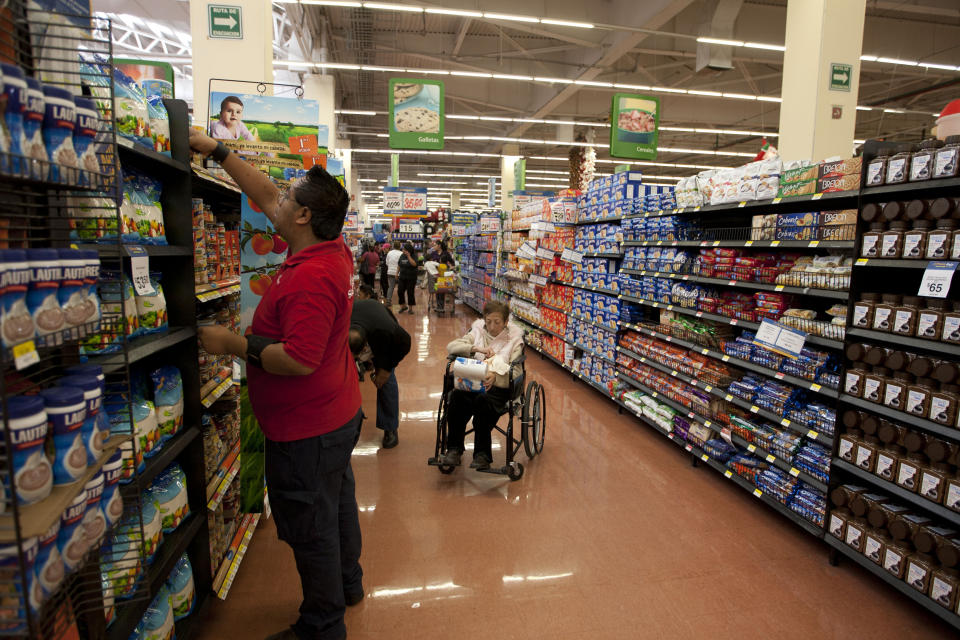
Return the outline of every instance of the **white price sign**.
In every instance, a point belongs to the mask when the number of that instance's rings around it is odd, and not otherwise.
[[[548,282],[546,277],[541,276],[537,275],[530,275],[528,279],[530,283],[541,286],[545,286]]]
[[[383,197],[383,208],[385,211],[390,210],[401,210],[403,207],[403,194],[399,192],[384,192]]]
[[[757,331],[753,342],[757,345],[785,356],[793,358],[798,358],[804,346],[807,334],[768,320],[763,320],[760,327]]]
[[[555,255],[553,251],[541,247],[537,249],[536,254],[538,258],[549,260],[553,260]]]
[[[131,257],[131,276],[136,293],[140,295],[153,295],[155,291],[150,281],[149,270],[149,257],[144,247],[127,246],[127,250]]]
[[[424,211],[427,209],[426,202],[427,194],[417,193],[403,193],[403,209],[406,211]]]
[[[918,294],[920,296],[939,298],[946,298],[949,292],[954,274],[958,265],[958,262],[941,262],[930,262],[924,272]]]
[[[571,249],[564,249],[561,256],[561,260],[567,262],[582,264],[583,258],[583,253],[575,251]]]

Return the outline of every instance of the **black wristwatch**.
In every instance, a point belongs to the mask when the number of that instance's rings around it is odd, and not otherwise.
[[[231,151],[220,141],[218,141],[215,150],[208,156],[217,162],[222,164],[229,155]]]
[[[253,335],[247,336],[247,363],[258,367],[263,368],[261,356],[263,350],[270,345],[276,343],[277,341],[266,337]]]

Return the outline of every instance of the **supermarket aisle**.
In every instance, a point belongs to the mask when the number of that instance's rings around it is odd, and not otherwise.
[[[346,614],[350,639],[461,638],[794,638],[940,638],[951,635],[946,626],[849,562],[835,569],[826,562],[826,547],[709,469],[695,469],[677,447],[636,419],[618,415],[614,404],[534,353],[527,369],[545,385],[550,410],[545,450],[517,483],[461,469],[447,477],[425,464],[432,453],[446,342],[464,333],[473,316],[469,309],[452,319],[426,318],[422,310],[401,320],[415,340],[413,350],[399,370],[402,417],[399,447],[385,452],[379,448],[381,434],[368,418],[354,456],[363,531],[366,599]],[[292,556],[269,521],[259,528],[226,602],[213,601],[199,636],[202,640],[260,639],[295,620],[300,593]],[[373,415],[374,388],[363,383],[364,407]],[[495,464],[502,464],[503,452],[495,441]]]

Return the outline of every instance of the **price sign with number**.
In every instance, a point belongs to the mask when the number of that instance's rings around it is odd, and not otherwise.
[[[426,211],[426,193],[404,193],[403,198],[403,209],[406,211]]]
[[[140,295],[153,295],[155,291],[150,281],[149,270],[149,257],[145,248],[136,246],[128,246],[127,250],[131,258],[131,276],[136,293]]]
[[[401,192],[393,191],[386,191],[385,189],[383,196],[383,209],[385,212],[394,211],[402,211],[403,205],[403,195]]]
[[[958,265],[958,262],[930,262],[924,272],[918,294],[920,296],[939,298],[946,298],[949,292],[954,274]]]
[[[582,264],[583,258],[583,253],[575,251],[571,249],[564,249],[561,256],[561,260],[567,262]]]

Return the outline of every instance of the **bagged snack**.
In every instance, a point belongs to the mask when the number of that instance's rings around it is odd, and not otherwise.
[[[166,245],[165,228],[162,207],[160,203],[162,192],[162,182],[145,175],[139,175],[136,180],[139,197],[143,207],[147,224],[145,233],[141,232],[147,244]]]
[[[155,403],[142,398],[137,398],[132,405],[136,439],[135,443],[138,456],[151,457],[159,452],[159,427],[156,416]]]
[[[116,110],[116,117],[117,133],[123,137],[148,148],[153,148],[153,142],[151,138],[149,122],[149,115],[145,96],[134,80],[118,69],[114,68],[113,75]]]
[[[150,283],[153,289],[153,293],[143,295],[137,294],[135,296],[139,327],[136,335],[148,335],[165,331],[168,321],[166,300],[159,279],[160,273],[150,273]]]
[[[179,621],[191,613],[195,604],[195,590],[192,566],[185,552],[175,566],[168,579],[166,584],[169,591],[175,620]]]
[[[189,514],[188,498],[186,487],[186,477],[179,465],[174,464],[158,476],[154,482],[153,493],[156,499],[160,513],[163,533],[173,532]]]
[[[156,596],[147,609],[141,622],[142,626],[138,635],[139,640],[171,640],[175,638],[174,623],[174,614],[170,602],[170,596],[167,586],[162,585]]]
[[[158,95],[148,95],[147,100],[147,104],[150,126],[150,133],[154,150],[167,156],[171,156],[170,141],[170,132],[169,117],[163,102],[163,98]]]
[[[154,384],[154,398],[160,429],[160,435],[161,441],[169,440],[181,429],[183,421],[183,384],[180,372],[176,367],[166,366],[151,372],[151,378]]]

